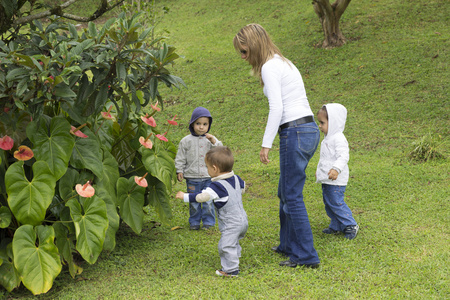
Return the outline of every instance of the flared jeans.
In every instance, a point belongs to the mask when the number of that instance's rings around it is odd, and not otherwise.
[[[310,160],[314,154],[319,144],[320,134],[316,122],[312,122],[282,129],[279,133],[280,139],[280,175],[278,191],[278,196],[280,199],[280,208],[279,212],[280,224],[280,244],[277,251],[286,254],[292,262],[299,264],[315,264],[320,262],[318,255],[313,244],[313,236],[306,208],[303,199],[303,190],[306,178],[305,170]]]

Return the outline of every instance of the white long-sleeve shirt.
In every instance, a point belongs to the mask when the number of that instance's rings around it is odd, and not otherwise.
[[[282,59],[279,55],[276,55],[264,64],[261,71],[262,80],[264,84],[264,93],[269,102],[269,114],[264,136],[262,146],[266,148],[272,148],[273,141],[278,131],[279,126],[287,122],[292,121],[307,116],[312,116],[314,115],[309,105],[301,74],[297,68],[293,64]]]

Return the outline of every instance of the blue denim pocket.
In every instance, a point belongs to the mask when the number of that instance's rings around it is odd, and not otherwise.
[[[309,154],[313,154],[316,150],[318,146],[320,139],[320,134],[317,125],[315,127],[313,126],[302,126],[300,125],[297,129],[297,136],[298,148],[303,152]]]

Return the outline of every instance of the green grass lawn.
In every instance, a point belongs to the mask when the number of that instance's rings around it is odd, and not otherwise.
[[[341,21],[341,29],[350,42],[341,48],[326,50],[315,47],[324,37],[310,1],[224,1],[208,0],[183,1],[167,0],[160,4],[171,8],[158,29],[168,31],[167,40],[182,56],[172,68],[173,74],[182,77],[188,87],[181,90],[162,89],[165,110],[154,117],[163,121],[177,115],[180,126],[170,132],[169,137],[176,144],[188,133],[187,124],[195,106],[207,106],[214,118],[211,131],[235,153],[235,172],[245,180],[248,188],[243,200],[249,219],[249,230],[242,242],[241,275],[237,278],[218,278],[213,272],[221,266],[216,246],[221,235],[218,229],[189,231],[188,205],[174,198],[176,190],[185,190],[185,182],[176,184],[171,202],[174,216],[170,227],[159,226],[157,215],[150,209],[144,231],[138,236],[125,226],[120,227],[116,249],[111,254],[103,253],[95,265],[83,264],[84,272],[74,280],[64,270],[47,294],[36,297],[23,288],[6,295],[8,299],[335,299],[449,299],[450,170],[448,161],[449,149],[449,90],[448,86],[449,2],[444,0],[415,1],[365,0],[351,2]],[[268,166],[259,163],[259,152],[268,112],[268,105],[257,79],[249,75],[250,68],[233,49],[232,38],[242,26],[254,22],[262,24],[286,57],[293,61],[302,73],[312,109],[315,113],[324,103],[337,102],[347,106],[348,116],[345,133],[350,145],[350,178],[346,193],[346,200],[360,226],[360,232],[355,240],[349,241],[340,236],[328,236],[321,232],[329,223],[322,200],[320,185],[314,182],[314,173],[319,157],[318,151],[310,162],[304,193],[315,242],[321,261],[320,269],[282,268],[277,265],[284,258],[270,250],[278,241],[278,201],[276,196],[279,171],[277,139],[270,154],[271,162]],[[416,141],[429,134],[437,144],[436,148],[445,158],[424,162],[409,161],[408,155]]]

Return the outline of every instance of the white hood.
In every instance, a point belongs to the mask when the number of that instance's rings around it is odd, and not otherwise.
[[[328,130],[327,137],[333,136],[334,134],[343,132],[345,128],[345,124],[347,116],[347,109],[342,105],[338,103],[330,103],[332,104],[328,104],[324,105],[326,108],[328,116]]]

